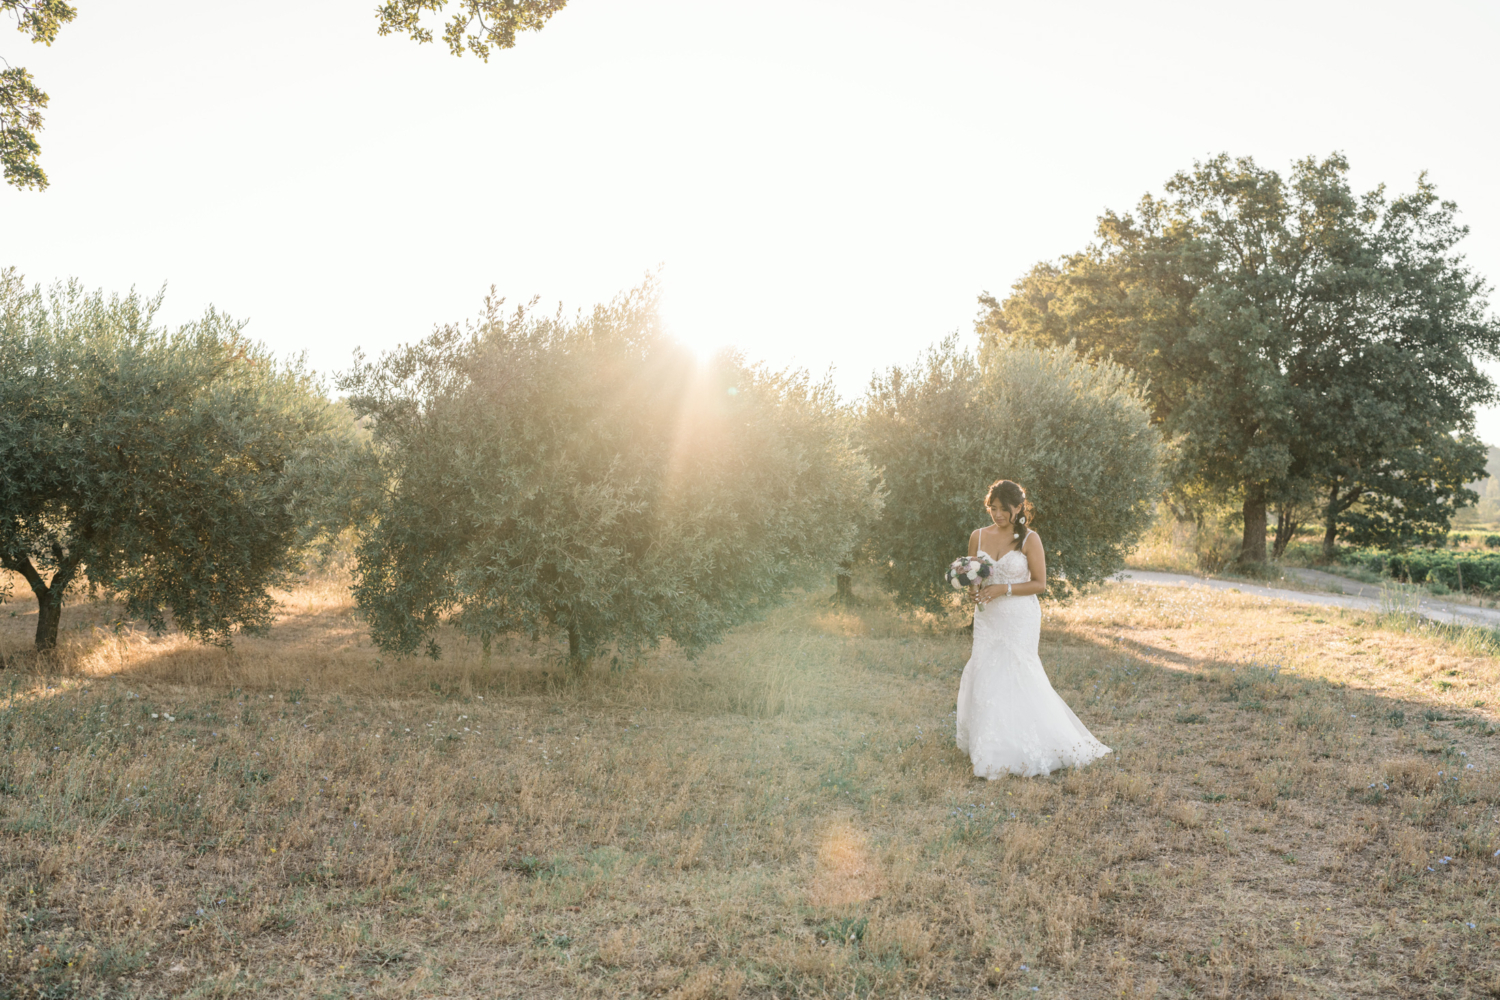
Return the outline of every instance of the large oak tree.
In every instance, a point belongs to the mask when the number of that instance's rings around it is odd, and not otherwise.
[[[1500,325],[1488,316],[1484,285],[1455,249],[1467,231],[1424,176],[1411,194],[1390,200],[1382,187],[1358,196],[1350,188],[1343,156],[1298,161],[1287,176],[1223,154],[1171,178],[1164,197],[1145,196],[1134,214],[1105,213],[1094,245],[1057,263],[1038,264],[1002,302],[985,294],[979,326],[984,337],[1076,344],[1085,354],[1124,363],[1147,381],[1155,420],[1178,442],[1178,479],[1240,499],[1244,521],[1242,560],[1264,561],[1268,507],[1318,492],[1330,543],[1341,524],[1405,537],[1445,526],[1454,504],[1471,498],[1460,486],[1483,469],[1483,450],[1472,437],[1474,409],[1495,398],[1495,387],[1478,363],[1500,351]]]

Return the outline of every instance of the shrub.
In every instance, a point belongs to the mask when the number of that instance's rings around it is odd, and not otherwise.
[[[1397,552],[1365,548],[1348,548],[1340,550],[1339,559],[1343,564],[1360,566],[1373,572],[1386,575],[1400,581],[1418,584],[1435,584],[1448,589],[1500,595],[1500,552],[1455,552],[1444,549],[1415,549]]]
[[[858,441],[882,472],[888,496],[873,542],[891,590],[905,603],[937,610],[953,593],[944,580],[945,565],[965,550],[969,533],[985,521],[983,499],[987,486],[997,478],[1011,478],[1026,487],[1036,507],[1035,526],[1045,541],[1053,594],[1064,594],[1103,579],[1123,567],[1124,555],[1149,526],[1161,489],[1162,441],[1151,424],[1137,387],[1122,368],[1080,360],[1070,347],[1036,348],[991,345],[977,361],[949,338],[908,369],[894,368],[875,378],[860,413]]]
[[[574,320],[540,319],[521,309],[507,319],[492,298],[477,327],[440,329],[421,343],[357,365],[342,381],[357,412],[372,415],[387,488],[376,520],[363,531],[354,596],[378,646],[391,652],[441,654],[433,632],[444,621],[482,642],[504,632],[568,636],[569,656],[576,666],[613,644],[626,657],[667,637],[692,654],[777,604],[788,589],[830,571],[856,544],[858,525],[879,503],[872,471],[844,440],[831,391],[799,377],[756,369],[728,353],[703,366],[660,332],[654,288],[649,284]]]
[[[275,605],[267,591],[295,565],[293,548],[316,517],[327,469],[338,465],[353,432],[297,365],[282,367],[240,332],[241,325],[212,310],[173,333],[152,324],[160,300],[85,293],[76,282],[27,291],[13,269],[0,272],[0,565],[25,576],[38,600],[37,648],[54,648],[65,593],[80,582],[123,597],[127,613],[163,630],[168,610],[183,633],[227,646],[235,629],[260,630],[269,625]]]

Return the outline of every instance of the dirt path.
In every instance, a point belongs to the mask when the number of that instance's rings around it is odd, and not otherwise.
[[[1320,586],[1336,585],[1345,589],[1345,593],[1313,593],[1238,581],[1207,579],[1181,574],[1126,570],[1117,579],[1123,582],[1161,586],[1202,587],[1313,605],[1367,611],[1381,611],[1380,587],[1313,570],[1299,570],[1298,574],[1304,583]],[[1500,628],[1500,611],[1444,601],[1418,594],[1416,611],[1427,618],[1447,624],[1474,625]]]

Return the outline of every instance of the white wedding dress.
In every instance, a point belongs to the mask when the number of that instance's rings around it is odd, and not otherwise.
[[[1051,686],[1038,655],[1040,608],[1036,595],[995,598],[974,613],[972,653],[961,677],[957,707],[957,746],[970,755],[975,775],[989,779],[1008,773],[1023,776],[1044,775],[1062,767],[1080,767],[1113,751],[1096,740]],[[1031,578],[1026,557],[1018,548],[997,559],[994,580],[1002,585],[1028,582]]]

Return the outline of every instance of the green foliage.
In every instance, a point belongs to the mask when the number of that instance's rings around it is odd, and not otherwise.
[[[1435,544],[1443,542],[1456,509],[1476,501],[1479,495],[1465,485],[1484,473],[1487,448],[1469,431],[1457,434],[1433,433],[1421,448],[1400,449],[1361,476],[1346,478],[1344,487],[1335,482],[1328,485],[1336,535],[1356,546],[1402,548],[1415,544]]]
[[[357,413],[370,414],[387,484],[376,521],[364,530],[355,596],[377,644],[393,652],[440,654],[432,633],[444,620],[483,643],[501,633],[566,634],[575,664],[613,645],[626,657],[667,637],[693,654],[737,624],[760,617],[790,588],[832,568],[855,546],[859,525],[878,502],[871,470],[845,442],[830,389],[754,368],[727,353],[702,366],[661,332],[651,283],[585,316],[540,318],[521,308],[506,317],[492,297],[477,327],[440,329],[420,343],[355,366],[342,382]]]
[[[1103,579],[1122,568],[1125,554],[1148,527],[1160,492],[1163,445],[1134,382],[1120,366],[1082,361],[1070,347],[1034,348],[991,343],[976,361],[950,337],[910,368],[893,368],[875,378],[860,413],[859,443],[882,472],[888,494],[884,514],[872,540],[892,591],[906,604],[938,610],[953,594],[943,577],[947,563],[965,551],[969,532],[986,522],[983,501],[987,486],[998,478],[1014,479],[1026,488],[1036,507],[1035,527],[1045,540],[1052,593],[1065,593]]]
[[[991,338],[1016,337],[1035,343],[1076,343],[1082,353],[1123,363],[1148,383],[1154,418],[1180,445],[1176,482],[1192,482],[1243,499],[1245,560],[1264,559],[1266,506],[1295,503],[1311,492],[1323,498],[1330,538],[1342,529],[1369,538],[1422,538],[1445,529],[1453,510],[1474,498],[1461,484],[1484,466],[1471,436],[1474,408],[1494,399],[1494,385],[1476,363],[1500,351],[1500,324],[1486,316],[1485,288],[1454,248],[1467,232],[1424,177],[1413,194],[1389,201],[1382,188],[1357,197],[1347,183],[1348,162],[1336,156],[1298,161],[1287,179],[1244,158],[1217,157],[1171,178],[1165,198],[1144,197],[1135,216],[1108,212],[1100,219],[1097,244],[1058,263],[1037,265],[1002,303],[985,295],[980,333]]]
[[[1339,550],[1338,559],[1343,565],[1356,566],[1404,582],[1419,584],[1439,584],[1450,590],[1488,594],[1500,594],[1500,553],[1486,552],[1457,552],[1447,549],[1416,548],[1397,551],[1365,547],[1348,547]]]
[[[514,47],[517,32],[529,30],[539,31],[552,16],[567,5],[567,0],[459,0],[459,10],[444,26],[443,37],[453,55],[461,57],[465,49],[487,62],[492,48],[507,49]],[[420,23],[425,12],[439,12],[447,7],[448,0],[388,0],[377,8],[380,36],[405,33],[421,45],[433,41],[433,32]],[[477,21],[478,33],[470,30]]]
[[[0,72],[0,164],[6,182],[18,188],[46,189],[49,180],[37,161],[41,149],[35,135],[43,126],[42,110],[48,105],[48,95],[39,89],[26,68],[6,65]],[[33,42],[51,46],[63,24],[74,19],[77,11],[63,0],[0,0],[0,12],[14,16],[19,31],[30,36]]]
[[[351,439],[347,420],[342,422],[298,365],[279,369],[260,347],[242,336],[239,324],[210,309],[202,319],[171,333],[152,324],[160,300],[85,293],[76,282],[28,291],[14,270],[0,271],[0,566],[25,576],[39,602],[38,648],[54,646],[64,593],[79,580],[122,597],[129,613],[161,631],[169,609],[179,630],[225,646],[236,628],[259,631],[271,621],[274,604],[267,591],[290,566],[289,550],[322,501],[324,471]]]

